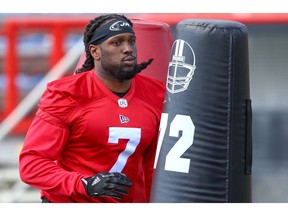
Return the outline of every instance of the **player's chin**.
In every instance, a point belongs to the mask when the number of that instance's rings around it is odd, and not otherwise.
[[[131,72],[133,73],[133,71],[136,71],[137,65],[135,64],[124,65],[126,64],[122,65],[122,70],[128,73],[132,73]]]

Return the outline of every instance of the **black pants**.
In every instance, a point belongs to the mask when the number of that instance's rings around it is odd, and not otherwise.
[[[45,197],[40,198],[42,199],[42,203],[51,203],[51,201],[50,201]]]

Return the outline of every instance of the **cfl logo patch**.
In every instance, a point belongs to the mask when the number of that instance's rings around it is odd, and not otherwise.
[[[119,115],[120,122],[123,123],[128,123],[129,122],[129,118],[122,115]]]
[[[128,103],[126,99],[122,98],[121,97],[118,101],[118,103],[119,107],[124,108],[128,107]]]

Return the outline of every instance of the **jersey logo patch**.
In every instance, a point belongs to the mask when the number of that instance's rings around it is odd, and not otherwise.
[[[119,107],[124,108],[128,107],[128,103],[126,99],[122,98],[121,97],[118,101],[118,103]]]
[[[123,123],[128,123],[129,122],[129,118],[122,115],[119,115],[120,122]]]

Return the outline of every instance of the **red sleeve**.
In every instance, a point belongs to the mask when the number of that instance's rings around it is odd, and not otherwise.
[[[149,203],[150,198],[154,168],[154,162],[155,158],[159,132],[160,121],[162,112],[164,99],[165,95],[165,89],[166,91],[165,85],[161,82],[154,79],[152,79],[147,83],[151,85],[145,92],[146,94],[150,94],[152,98],[156,98],[155,100],[151,101],[150,102],[154,108],[157,115],[158,129],[159,130],[155,133],[158,135],[155,136],[153,141],[149,147],[145,151],[143,155],[143,163],[145,179],[145,185],[146,195]]]
[[[148,149],[144,152],[143,157],[144,177],[145,179],[145,189],[147,200],[148,203],[150,199],[151,188],[152,186],[152,181],[154,169],[154,163],[156,150],[157,144],[157,138],[155,138]]]
[[[74,172],[69,172],[56,165],[56,161],[65,145],[69,135],[69,127],[68,122],[73,120],[67,116],[73,111],[73,104],[68,100],[63,100],[63,97],[54,91],[47,90],[40,101],[39,108],[33,121],[25,137],[24,144],[19,157],[19,170],[22,181],[36,188],[47,191],[51,194],[59,196],[79,196],[79,194],[86,195],[85,190],[81,181],[82,174]]]

